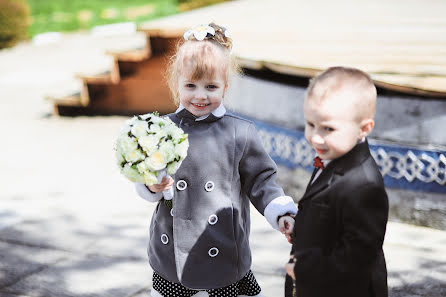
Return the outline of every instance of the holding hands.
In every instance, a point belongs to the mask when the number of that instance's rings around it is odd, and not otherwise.
[[[285,216],[281,216],[278,221],[279,227],[280,232],[281,232],[284,234],[290,244],[292,241],[291,242],[291,238],[294,228],[294,217],[290,215],[283,215]]]

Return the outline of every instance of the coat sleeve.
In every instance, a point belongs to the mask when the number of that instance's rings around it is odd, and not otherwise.
[[[388,216],[388,204],[387,195],[383,187],[376,185],[367,185],[358,187],[358,190],[350,192],[344,201],[341,212],[341,223],[343,227],[343,231],[336,243],[335,247],[328,253],[317,247],[296,251],[293,253],[297,260],[294,270],[298,282],[315,285],[332,284],[339,281],[349,279],[359,273],[371,270],[373,265],[382,249]]]
[[[160,200],[163,196],[163,192],[153,193],[143,184],[141,183],[135,183],[135,189],[138,195],[143,199],[150,202],[156,202]]]
[[[264,215],[273,228],[278,229],[277,221],[278,217],[287,213],[296,214],[297,209],[291,197],[285,196],[282,188],[276,183],[277,173],[277,166],[265,150],[260,140],[255,126],[251,123],[248,127],[246,133],[246,141],[244,147],[243,154],[239,164],[239,169],[242,188],[258,211]]]

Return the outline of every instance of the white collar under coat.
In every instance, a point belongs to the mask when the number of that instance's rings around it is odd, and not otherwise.
[[[226,112],[226,108],[224,106],[222,102],[211,114],[218,118],[219,118],[223,117]],[[196,118],[195,121],[200,121],[204,120],[210,116],[210,114],[206,115]],[[178,113],[184,109],[186,108],[180,103],[180,104],[175,113]]]

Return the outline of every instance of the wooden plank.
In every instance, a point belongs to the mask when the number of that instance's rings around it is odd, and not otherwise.
[[[377,85],[381,87],[403,92],[414,94],[425,95],[434,97],[445,98],[446,100],[446,77],[424,76],[418,76],[383,74],[371,74],[372,78]]]
[[[147,60],[140,62],[138,67],[132,75],[127,77],[123,77],[119,84],[115,84],[90,86],[89,90],[91,99],[88,107],[92,110],[96,110],[103,113],[120,114],[128,114],[134,111],[141,113],[141,112],[158,111],[163,114],[175,111],[176,107],[170,97],[169,90],[165,82],[164,72],[166,67],[167,59],[161,56],[154,56]]]
[[[147,48],[143,48],[141,49],[134,49],[122,51],[106,51],[106,54],[113,56],[116,60],[120,61],[131,62],[136,62],[143,61],[149,58],[150,58],[150,50]]]
[[[84,81],[85,83],[90,84],[108,84],[113,83],[113,82],[110,71],[102,72],[102,73],[88,75],[82,74],[76,74],[75,77],[80,79]]]
[[[54,96],[50,95],[45,96],[45,99],[50,101],[55,105],[74,106],[82,106],[80,92],[76,93],[75,93],[59,97]]]
[[[366,0],[359,2],[351,0],[326,1],[320,0],[307,1],[301,0],[238,0],[215,5],[204,8],[159,19],[142,24],[139,29],[152,36],[165,37],[181,37],[184,30],[200,23],[207,23],[213,21],[229,28],[234,40],[234,53],[245,67],[253,69],[266,68],[287,74],[310,76],[330,66],[342,65],[360,68],[373,75],[380,75],[378,82],[383,87],[394,89],[400,86],[402,90],[418,94],[424,89],[428,94],[445,93],[446,63],[446,19],[444,15],[446,8],[446,0]]]

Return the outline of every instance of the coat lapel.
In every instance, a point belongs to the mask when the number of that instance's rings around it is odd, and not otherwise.
[[[310,184],[312,179],[310,181],[305,193],[301,200],[302,201],[308,199],[312,197],[329,186],[335,179],[335,175],[342,175],[353,167],[360,164],[370,155],[369,148],[367,140],[358,144],[349,152],[345,155],[329,163],[327,167],[323,171],[318,178],[313,184]],[[313,172],[312,178],[314,177],[315,172]]]
[[[302,201],[312,197],[313,196],[329,186],[332,180],[333,176],[333,166],[329,166],[334,162],[330,162],[330,163],[322,172],[313,184],[311,184],[311,179],[305,193],[301,200]],[[311,176],[314,177],[314,174]]]

